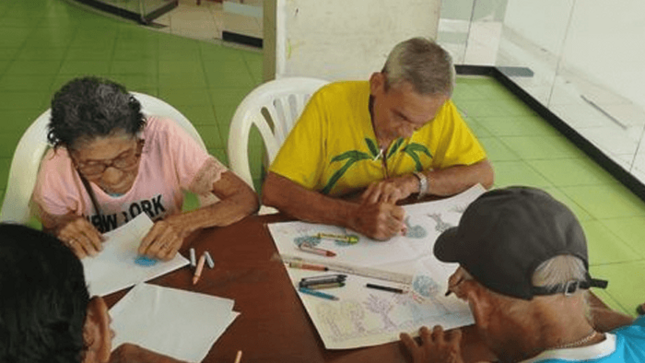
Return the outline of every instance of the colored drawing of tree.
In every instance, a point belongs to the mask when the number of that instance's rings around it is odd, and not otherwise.
[[[393,309],[394,305],[387,301],[370,294],[369,298],[364,304],[366,308],[374,313],[378,314],[381,318],[384,325],[383,329],[388,330],[396,329],[398,327],[392,321],[389,316],[389,312]]]
[[[421,144],[415,143],[410,143],[403,148],[402,151],[410,156],[414,160],[416,169],[419,172],[423,170],[423,167],[420,160],[418,153],[425,153],[428,157],[433,158],[427,147]]]

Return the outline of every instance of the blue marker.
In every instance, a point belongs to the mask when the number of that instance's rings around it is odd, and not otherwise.
[[[330,300],[339,300],[339,298],[335,296],[325,293],[307,288],[301,286],[298,290],[299,292],[311,295]]]

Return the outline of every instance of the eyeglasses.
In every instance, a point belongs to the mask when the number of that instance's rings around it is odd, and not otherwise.
[[[107,168],[112,167],[122,170],[126,170],[136,165],[141,155],[144,144],[144,140],[137,140],[137,146],[123,152],[113,159],[106,161],[90,161],[81,163],[79,162],[75,162],[77,170],[84,176],[88,178],[96,177],[102,174]]]

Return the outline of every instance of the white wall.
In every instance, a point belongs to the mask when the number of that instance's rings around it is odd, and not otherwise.
[[[563,55],[562,60],[569,66],[575,68],[583,73],[591,80],[630,100],[645,109],[645,49],[642,45],[645,34],[645,0],[596,0],[592,1],[560,0],[543,0],[539,1],[509,0],[506,13],[505,24],[548,52],[558,56]]]
[[[372,72],[380,70],[388,53],[396,43],[414,36],[436,37],[439,14],[440,0],[276,0],[275,71],[276,78],[288,76],[310,76],[329,80],[352,79],[367,79]]]

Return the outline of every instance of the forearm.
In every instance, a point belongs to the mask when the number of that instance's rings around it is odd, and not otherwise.
[[[239,193],[228,197],[216,203],[191,211],[169,217],[171,223],[177,226],[187,233],[201,229],[211,227],[222,227],[232,224],[257,211],[258,207],[258,199],[256,194],[243,193]]]
[[[282,212],[300,220],[317,223],[336,225],[346,227],[351,227],[350,222],[359,207],[359,204],[335,198],[329,197],[318,192],[309,190],[294,182],[286,178],[274,173],[269,173],[263,187],[262,204],[274,207],[278,209]]]
[[[429,185],[428,194],[440,196],[447,196],[456,194],[465,190],[478,183],[482,184],[487,189],[491,188],[493,184],[494,174],[491,164],[488,160],[484,160],[468,166],[463,165],[455,166],[444,169],[433,171],[425,171],[424,173],[428,179]]]

